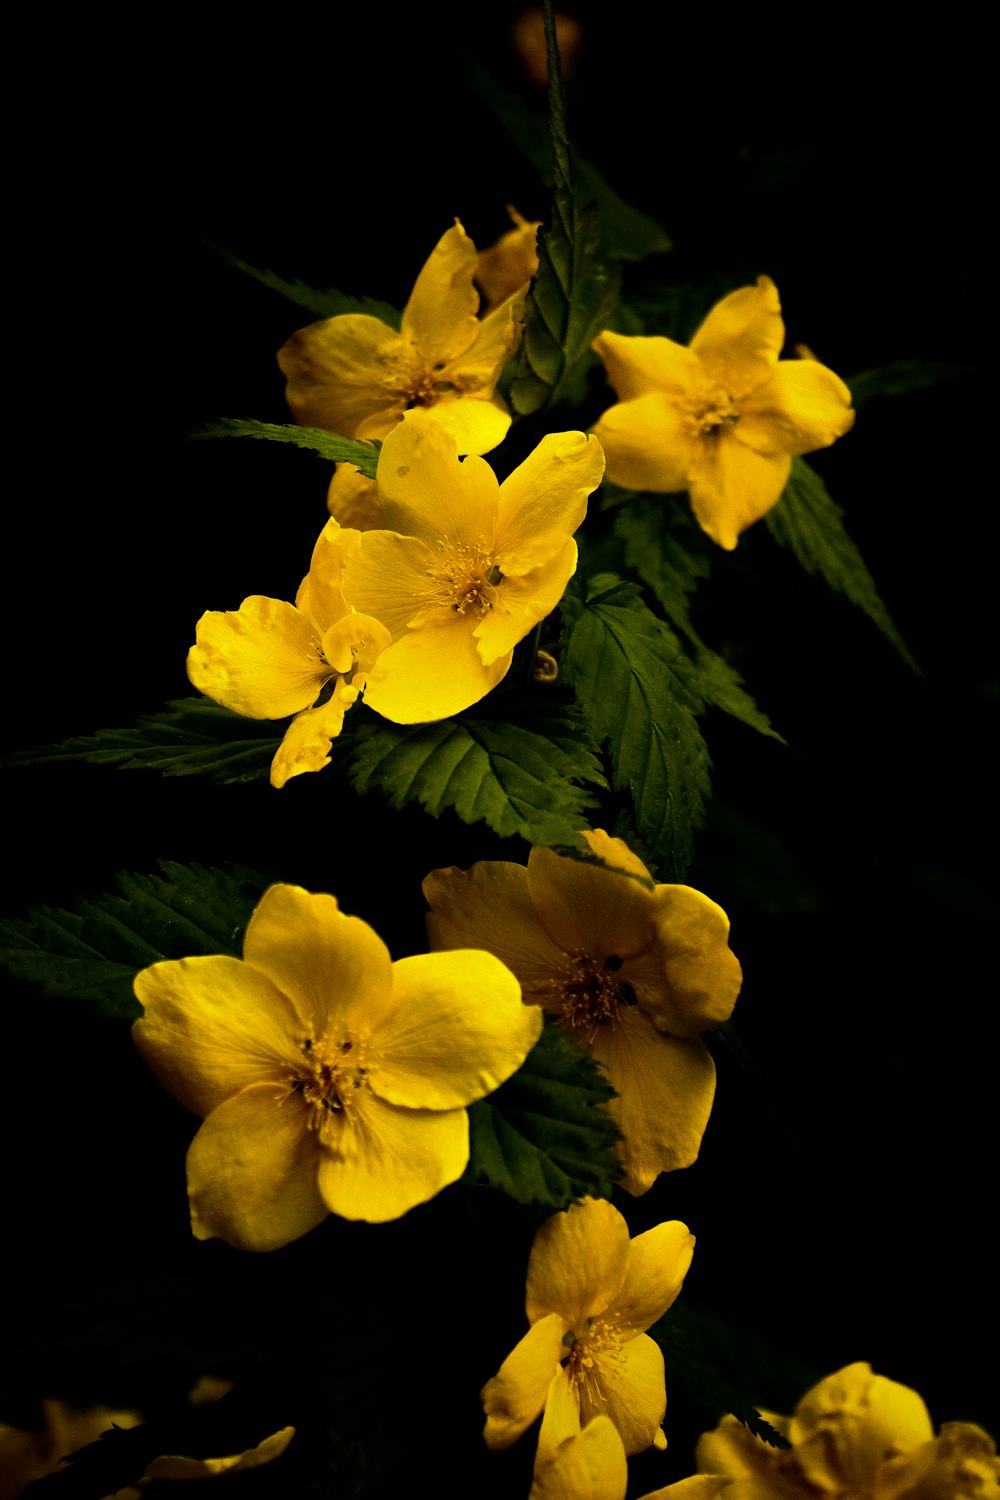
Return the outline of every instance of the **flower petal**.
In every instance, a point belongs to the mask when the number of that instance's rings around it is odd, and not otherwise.
[[[634,879],[557,854],[543,847],[532,848],[528,862],[528,887],[533,905],[552,941],[566,953],[584,952],[600,964],[613,955],[625,960],[646,951],[654,943],[656,910],[652,892]],[[608,840],[609,845],[619,844],[619,840]]]
[[[626,1335],[644,1332],[666,1312],[679,1294],[691,1263],[695,1241],[687,1226],[679,1221],[669,1220],[631,1239],[628,1269],[624,1285],[608,1312],[608,1316],[617,1318]]]
[[[529,1259],[526,1292],[526,1313],[531,1324],[551,1312],[559,1312],[570,1329],[580,1330],[586,1319],[599,1315],[615,1300],[624,1283],[628,1268],[629,1244],[628,1227],[623,1217],[608,1201],[588,1198],[548,1218],[535,1235]]]
[[[504,440],[511,425],[511,416],[502,398],[491,394],[493,386],[488,386],[484,395],[456,393],[444,395],[422,410],[425,414],[453,439],[458,454],[480,455],[497,447]]]
[[[477,250],[457,218],[454,225],[443,234],[419,273],[402,316],[401,333],[404,340],[415,345],[428,371],[455,358],[469,348],[476,337],[479,325],[477,315],[480,299],[473,283],[477,267]]]
[[[673,493],[686,488],[689,471],[699,452],[700,440],[692,434],[689,419],[683,415],[672,396],[657,391],[619,402],[604,412],[591,431],[602,445],[606,460],[605,477],[613,483],[633,490],[657,493]]]
[[[328,1215],[317,1185],[318,1146],[316,1134],[309,1129],[309,1109],[298,1094],[270,1083],[255,1083],[218,1106],[202,1124],[187,1154],[187,1179],[193,1233],[200,1239],[219,1237],[238,1249],[261,1251],[276,1249],[305,1234]]]
[[[513,355],[520,341],[524,315],[526,287],[517,290],[477,323],[475,338],[469,347],[449,362],[443,373],[444,380],[454,381],[460,396],[484,394],[492,395],[504,366]]]
[[[401,342],[400,335],[376,318],[363,314],[346,314],[313,323],[292,335],[278,353],[278,363],[287,380],[286,399],[298,424],[321,428],[348,437],[382,438],[401,420],[406,397],[394,388],[391,375],[398,362]]]
[[[760,453],[802,455],[830,445],[854,426],[855,414],[851,408],[851,391],[834,372],[814,359],[793,359],[779,362],[770,379],[740,402],[740,440]]]
[[[680,1037],[694,1036],[730,1017],[742,984],[742,967],[727,943],[731,924],[724,910],[703,893],[685,885],[658,885],[652,894],[663,979],[656,989],[637,987],[640,1003],[661,1029]]]
[[[769,277],[760,276],[755,286],[742,288],[727,295],[713,307],[690,342],[690,348],[737,402],[771,378],[785,340],[785,331],[777,289]]]
[[[307,1033],[308,1021],[293,999],[281,991],[269,978],[245,962],[223,955],[160,962],[142,970],[136,977],[133,987],[145,1013],[131,1028],[135,1046],[160,1081],[186,1108],[203,1117],[248,1085],[268,1081],[281,1083],[289,1077],[298,1057],[298,1041]]]
[[[647,1334],[640,1334],[616,1350],[597,1356],[592,1379],[581,1386],[581,1417],[584,1423],[601,1414],[609,1416],[621,1436],[627,1456],[631,1456],[651,1446],[665,1446],[661,1426],[666,1408],[666,1397],[663,1355],[658,1345]]]
[[[547,1462],[536,1462],[529,1500],[624,1500],[628,1478],[626,1457],[621,1438],[611,1419],[597,1415],[580,1433],[566,1438]]]
[[[358,550],[360,543],[359,530],[342,526],[332,517],[323,528],[313,549],[309,571],[303,580],[296,595],[296,607],[310,618],[321,635],[349,611],[342,590],[345,571],[350,560]]]
[[[617,1149],[622,1168],[622,1185],[632,1194],[644,1194],[661,1173],[689,1166],[696,1160],[714,1099],[716,1071],[710,1053],[699,1039],[678,1039],[659,1032],[638,1006],[621,1007],[614,1025],[600,1025],[586,1048],[603,1067],[618,1096],[607,1103],[607,1111],[623,1133]]]
[[[576,542],[571,539],[544,565],[523,576],[504,577],[496,588],[496,602],[473,631],[480,658],[487,667],[508,652],[557,607],[577,566],[578,554]]]
[[[376,481],[366,477],[354,466],[345,462],[338,462],[326,496],[329,513],[343,526],[362,531],[379,528],[383,523]]]
[[[570,1377],[568,1367],[560,1365],[547,1390],[537,1444],[535,1467],[536,1472],[553,1458],[560,1445],[568,1439],[579,1435],[581,1430],[579,1393],[576,1384]],[[560,1354],[565,1354],[565,1337]]]
[[[568,1325],[557,1312],[540,1318],[514,1348],[496,1375],[487,1382],[479,1395],[487,1418],[483,1434],[487,1447],[496,1450],[507,1448],[522,1435],[542,1411],[550,1385],[559,1371],[560,1362],[566,1351],[562,1341]]]
[[[730,432],[702,440],[688,477],[691,505],[698,524],[717,544],[727,550],[735,548],[739,534],[769,511],[779,500],[791,470],[791,458],[785,455],[767,456],[755,452],[740,440],[738,426]]]
[[[646,1494],[639,1500],[714,1500],[733,1485],[733,1478],[716,1475],[694,1475]],[[750,1500],[749,1494],[744,1500]]]
[[[536,985],[546,989],[565,964],[566,955],[552,941],[537,915],[528,888],[528,873],[524,866],[510,862],[482,861],[466,872],[454,867],[432,871],[423,881],[423,892],[432,909],[426,917],[430,942],[433,949],[484,948],[502,960],[528,990],[527,998],[533,998],[529,988]]]
[[[765,1445],[734,1417],[726,1415],[715,1430],[702,1434],[696,1444],[696,1464],[707,1475],[723,1475],[740,1481],[735,1493],[741,1500],[803,1500],[803,1480],[796,1466],[789,1465],[782,1451]],[[790,1419],[769,1411],[761,1411],[764,1420],[786,1437]]]
[[[388,949],[366,921],[342,914],[333,895],[311,893],[295,885],[281,884],[269,886],[249,921],[244,942],[244,960],[270,979],[284,993],[291,996],[313,1030],[307,1034],[318,1041],[330,1027],[369,1029],[391,1003],[392,965]]]
[[[439,564],[439,554],[422,540],[380,529],[363,533],[358,551],[352,559],[344,583],[349,606],[382,622],[394,640],[406,637],[411,623],[418,624],[431,617],[452,623],[448,606],[435,582],[432,570]]]
[[[218,1458],[197,1459],[179,1455],[163,1455],[147,1466],[143,1477],[151,1479],[180,1480],[211,1478],[223,1473],[241,1472],[259,1467],[274,1460],[283,1453],[295,1435],[295,1426],[287,1426],[270,1435],[259,1444],[241,1453]]]
[[[492,548],[496,526],[499,486],[493,471],[485,461],[476,458],[460,462],[455,440],[429,412],[415,410],[385,439],[379,458],[377,480],[385,528],[409,537],[416,537],[434,547],[444,539],[454,545],[472,545],[479,541]]]
[[[497,307],[509,297],[526,288],[538,269],[537,233],[542,221],[527,221],[512,205],[507,205],[507,212],[515,226],[500,237],[493,245],[478,253],[476,279],[489,306]]]
[[[338,1132],[335,1149],[324,1149],[319,1163],[319,1189],[329,1209],[343,1218],[377,1223],[396,1219],[417,1205],[428,1201],[463,1174],[469,1158],[468,1113],[463,1109],[433,1111],[398,1107],[368,1092],[357,1107],[357,1115]]]
[[[542,1030],[542,1017],[537,1008],[523,1005],[520,986],[513,974],[491,953],[467,949],[418,955],[398,960],[393,967],[393,1007],[371,1030],[367,1052],[372,1086],[379,1096],[397,1104],[428,1109],[453,1109],[488,1095],[520,1067]]]
[[[342,691],[335,691],[334,695],[324,704],[301,712],[293,719],[271,764],[270,784],[279,789],[290,779],[303,773],[319,771],[330,763],[332,742],[342,731],[345,711],[351,705]]]
[[[604,456],[598,440],[581,432],[547,433],[524,461],[504,481],[499,490],[496,541],[499,563],[505,575],[522,575],[537,569],[559,554],[586,517],[588,496],[600,485],[604,470]]]
[[[824,1488],[834,1487],[860,1491],[873,1488],[882,1462],[932,1439],[933,1429],[925,1403],[916,1390],[874,1373],[867,1362],[856,1362],[823,1379],[801,1399],[788,1429],[798,1463],[807,1480]]]
[[[487,666],[481,661],[468,619],[461,616],[454,616],[439,624],[429,624],[410,631],[381,654],[365,685],[365,703],[392,722],[406,724],[430,722],[453,715],[479,701],[501,681],[511,665],[512,650]]]
[[[249,596],[236,612],[209,611],[202,615],[196,629],[196,642],[187,656],[187,672],[193,686],[223,706],[251,718],[283,718],[313,704],[332,672],[321,656],[316,631],[308,616],[291,604],[263,596]]]
[[[606,331],[593,341],[592,347],[603,360],[608,378],[620,402],[625,402],[650,393],[683,394],[704,380],[704,372],[697,356],[687,347],[661,336],[629,336]]]

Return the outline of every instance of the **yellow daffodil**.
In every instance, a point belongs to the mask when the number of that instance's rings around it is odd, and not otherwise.
[[[490,1449],[508,1448],[544,1412],[536,1464],[536,1484],[539,1495],[558,1495],[559,1470],[545,1478],[550,1465],[560,1459],[569,1470],[575,1454],[599,1476],[620,1474],[615,1444],[603,1423],[591,1428],[596,1418],[607,1418],[616,1430],[627,1456],[666,1442],[660,1426],[666,1407],[663,1355],[646,1331],[676,1300],[692,1258],[694,1238],[680,1221],[665,1222],[631,1240],[623,1216],[607,1201],[588,1198],[547,1220],[535,1236],[527,1267],[526,1312],[531,1327],[480,1394],[486,1416],[484,1437]],[[613,1492],[607,1488],[595,1492],[602,1497]]]
[[[475,282],[480,275],[480,257],[458,219],[439,241],[419,274],[403,313],[399,332],[368,314],[345,314],[314,323],[294,334],[279,351],[278,362],[287,379],[286,398],[297,422],[357,439],[384,439],[408,411],[417,408],[427,411],[455,438],[459,453],[483,454],[500,444],[509,429],[511,415],[495,388],[501,372],[519,342],[528,276],[481,319]],[[374,486],[351,465],[338,465],[328,499],[331,513],[344,524],[363,528],[383,524],[378,515]]]
[[[484,459],[472,455],[460,463],[454,440],[428,413],[410,412],[383,443],[377,473],[385,529],[363,532],[343,574],[343,595],[349,605],[386,625],[392,640],[366,675],[365,702],[383,716],[401,724],[441,719],[475,703],[499,683],[511,664],[514,646],[556,607],[577,564],[576,530],[586,515],[587,497],[600,484],[604,461],[598,441],[579,432],[549,434],[501,485]]]
[[[281,788],[290,777],[328,765],[332,740],[340,734],[345,712],[358,697],[381,649],[389,644],[389,633],[379,621],[351,610],[344,600],[341,587],[345,563],[359,541],[358,533],[344,530],[332,519],[323,530],[314,550],[310,570],[299,589],[295,605],[263,596],[250,596],[236,612],[206,611],[197,624],[196,641],[187,658],[187,671],[193,686],[225,707],[251,718],[276,719],[295,714],[271,766],[271,784]]]
[[[765,1412],[766,1419],[790,1440],[792,1448],[784,1452],[760,1443],[734,1417],[726,1416],[717,1429],[700,1437],[697,1447],[698,1468],[731,1476],[735,1480],[726,1500],[854,1500],[861,1495],[867,1500],[1000,1500],[1000,1465],[993,1440],[977,1425],[959,1422],[944,1423],[936,1438],[926,1405],[916,1391],[873,1372],[869,1363],[855,1362],[821,1381],[801,1399],[792,1418]]]
[[[495,1089],[519,1067],[540,1033],[540,1022],[523,1007],[516,979],[492,956],[483,952],[420,955],[393,962],[383,942],[363,920],[342,914],[334,897],[278,884],[267,889],[247,926],[243,960],[221,956],[159,962],[139,973],[134,986],[145,1013],[132,1030],[138,1050],[166,1088],[203,1120],[187,1156],[187,1176],[193,1233],[200,1239],[218,1237],[239,1248],[269,1251],[303,1235],[330,1213],[377,1223],[393,1219],[431,1198],[464,1172],[469,1153],[467,1105]]]
[[[694,515],[702,529],[723,548],[734,549],[739,534],[776,504],[790,475],[792,457],[828,446],[850,429],[854,420],[849,389],[830,369],[810,358],[778,361],[786,337],[777,288],[764,275],[755,284],[730,293],[711,310],[687,347],[663,337],[631,337],[605,331],[594,342],[619,401],[599,419],[594,430],[607,454],[607,478],[629,489],[666,493],[688,490]]]
[[[597,830],[583,835],[592,851],[614,869],[583,863],[542,848],[532,849],[527,867],[508,862],[481,862],[465,872],[455,868],[431,872],[422,886],[431,907],[427,927],[435,950],[481,945],[501,958],[520,979],[525,1000],[557,1015],[578,1043],[601,1064],[618,1096],[606,1106],[624,1135],[619,1147],[623,1185],[634,1194],[645,1193],[659,1174],[695,1161],[714,1099],[715,1065],[698,1033],[730,1016],[741,985],[741,968],[728,945],[729,922],[723,910],[699,891],[683,885],[653,885],[646,868],[621,841]]]

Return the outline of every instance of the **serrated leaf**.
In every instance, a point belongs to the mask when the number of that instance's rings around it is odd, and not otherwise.
[[[723,1412],[729,1412],[763,1442],[778,1449],[789,1449],[792,1445],[761,1414],[729,1371],[726,1344],[720,1343],[713,1319],[700,1312],[688,1297],[683,1296],[648,1331],[663,1353],[668,1388],[677,1387],[714,1422]]]
[[[682,510],[655,500],[634,499],[622,505],[615,521],[614,532],[624,543],[626,562],[652,591],[671,623],[695,650],[693,684],[703,707],[715,706],[768,737],[785,742],[748,693],[738,672],[721,656],[704,645],[691,623],[689,599],[699,581],[709,576],[711,564],[696,527]]]
[[[381,443],[377,440],[369,441],[350,439],[318,429],[298,426],[294,424],[276,424],[247,419],[224,419],[192,429],[189,436],[196,440],[213,438],[246,437],[288,443],[315,452],[325,459],[352,463],[366,478],[375,479]]]
[[[471,1152],[465,1180],[499,1189],[519,1202],[559,1210],[584,1196],[609,1197],[620,1170],[614,1149],[621,1132],[600,1106],[616,1095],[593,1060],[556,1025],[549,1023],[519,1071],[493,1094],[469,1107]]]
[[[115,877],[119,894],[105,893],[82,902],[74,912],[47,906],[30,909],[25,918],[0,918],[0,962],[13,977],[39,983],[47,996],[91,1001],[105,1016],[132,1019],[142,1013],[131,986],[138,970],[163,959],[220,953],[239,956],[245,925],[267,882],[261,874],[235,866],[221,869],[159,861],[160,875],[121,872]]]
[[[351,296],[334,289],[319,290],[312,288],[297,278],[288,280],[267,269],[257,268],[224,248],[205,242],[214,251],[230,266],[242,272],[323,319],[345,314],[360,313],[374,316],[398,332],[401,320],[401,313],[389,304],[372,298]]]
[[[765,520],[774,539],[792,551],[807,573],[819,573],[833,589],[843,594],[857,607],[864,611],[895,647],[906,663],[921,676],[921,670],[902,638],[879,595],[874,582],[857,548],[846,531],[841,508],[834,502],[820,476],[800,457],[792,460],[791,476],[779,501],[766,515]]]
[[[549,114],[554,170],[549,224],[538,232],[539,269],[527,297],[520,361],[510,394],[513,407],[523,416],[565,397],[579,361],[589,354],[591,341],[606,324],[619,298],[620,270],[601,255],[601,225],[598,207],[575,192],[551,5],[543,6],[549,55]]]
[[[681,879],[692,854],[694,829],[702,823],[710,785],[711,762],[695,716],[701,706],[694,668],[673,632],[646,607],[636,586],[622,581],[602,589],[591,584],[584,599],[581,586],[575,580],[563,601],[564,626],[562,666],[599,740],[609,744],[615,788],[631,793],[638,831],[669,879]]]
[[[939,385],[971,373],[972,367],[955,363],[936,361],[904,360],[862,371],[845,381],[851,391],[854,409],[859,410],[880,396],[897,396]]]
[[[205,774],[220,782],[243,782],[265,777],[284,733],[234,713],[201,696],[169,701],[164,712],[139,716],[134,727],[98,730],[92,735],[72,737],[61,743],[18,752],[5,760],[8,766],[82,762],[113,765],[126,769],[153,769],[167,776]]]
[[[596,799],[580,785],[607,786],[584,720],[572,706],[512,702],[502,698],[493,706],[482,705],[454,719],[424,725],[402,726],[369,717],[350,737],[351,783],[359,793],[377,787],[394,808],[416,800],[435,818],[449,807],[466,823],[483,821],[500,836],[519,836],[534,844],[573,844],[588,823],[587,814]]]

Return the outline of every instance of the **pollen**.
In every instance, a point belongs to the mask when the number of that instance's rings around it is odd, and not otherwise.
[[[612,1315],[585,1320],[582,1328],[566,1335],[563,1341],[569,1351],[563,1365],[574,1388],[585,1388],[590,1406],[604,1405],[599,1372],[601,1365],[605,1376],[617,1364],[623,1338],[618,1318]]]
[[[503,581],[503,574],[490,550],[481,539],[475,543],[457,545],[442,541],[438,543],[438,557],[427,572],[432,582],[431,593],[438,601],[457,614],[478,618],[487,614],[496,605],[498,585]]]
[[[693,437],[717,437],[737,423],[740,417],[732,397],[721,385],[705,384],[680,401],[678,405],[689,435]]]
[[[352,1118],[359,1101],[359,1092],[368,1088],[369,1069],[364,1062],[364,1045],[356,1037],[346,1034],[337,1038],[305,1038],[300,1046],[303,1061],[299,1073],[290,1081],[289,1092],[299,1094],[307,1104],[312,1106],[307,1127],[317,1132],[323,1144],[336,1133],[338,1126]]]

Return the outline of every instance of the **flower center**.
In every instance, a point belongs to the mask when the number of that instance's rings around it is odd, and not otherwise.
[[[721,385],[707,384],[678,403],[689,435],[693,437],[707,437],[716,438],[738,422],[739,415],[732,397]]]
[[[441,540],[438,544],[438,557],[427,571],[434,585],[433,592],[437,599],[453,612],[462,615],[467,613],[481,617],[490,611],[496,604],[498,587],[504,577],[494,557],[483,541],[468,545],[457,545]]]
[[[299,1094],[312,1108],[308,1122],[310,1130],[316,1130],[324,1144],[335,1135],[339,1125],[352,1118],[358,1107],[359,1091],[367,1090],[369,1069],[364,1065],[364,1044],[348,1033],[335,1043],[324,1037],[319,1043],[308,1037],[300,1044],[303,1060],[296,1075],[290,1082],[290,1091]]]
[[[568,1350],[568,1356],[562,1362],[572,1384],[576,1388],[584,1387],[590,1405],[603,1405],[603,1394],[598,1376],[598,1365],[617,1364],[623,1340],[618,1318],[613,1315],[586,1319],[581,1329],[567,1332],[563,1338],[563,1344]]]
[[[453,382],[441,379],[440,372],[444,369],[444,365],[438,365],[431,370],[421,369],[412,373],[406,383],[402,393],[406,409],[431,407],[445,395],[455,389]]]

